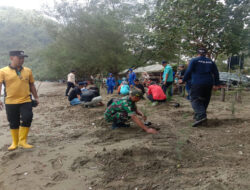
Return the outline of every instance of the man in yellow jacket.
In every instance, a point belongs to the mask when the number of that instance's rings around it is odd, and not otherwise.
[[[34,97],[38,106],[39,101],[36,89],[34,84],[34,80],[33,75],[31,69],[22,66],[24,62],[24,58],[29,56],[26,56],[23,51],[10,51],[9,53],[11,62],[10,65],[0,69],[0,92],[2,87],[3,83],[5,87],[5,106],[6,110],[7,118],[9,122],[12,139],[12,143],[8,150],[14,150],[18,147],[27,148],[31,148],[34,146],[27,144],[27,138],[31,124],[33,116],[32,107],[31,92]],[[0,99],[0,110],[3,109],[3,103]]]

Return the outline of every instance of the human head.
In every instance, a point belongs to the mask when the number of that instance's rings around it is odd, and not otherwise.
[[[112,73],[109,73],[109,76],[112,77]]]
[[[180,70],[182,70],[186,67],[182,64],[178,66],[179,71]]]
[[[129,73],[133,72],[133,69],[131,68],[129,68],[128,72],[129,70]]]
[[[134,82],[137,86],[139,84],[139,80],[137,79],[135,79]]]
[[[198,55],[201,56],[206,56],[207,52],[206,48],[202,48],[204,47],[200,48],[197,50]]]
[[[70,70],[72,71],[70,72],[75,74],[77,72],[74,70]]]
[[[83,81],[83,86],[86,87],[88,86],[88,82],[87,81]]]
[[[162,63],[163,67],[164,67],[169,63],[167,61],[163,60]]]
[[[22,66],[24,62],[24,58],[27,57],[29,57],[23,53],[25,52],[23,51],[10,51],[9,54],[11,62],[11,65],[16,68],[16,67],[20,67]]]
[[[86,82],[79,82],[78,85],[80,89],[84,87],[85,83]]]
[[[138,102],[143,96],[143,95],[142,91],[137,89],[134,89],[130,91],[130,99],[134,102]]]

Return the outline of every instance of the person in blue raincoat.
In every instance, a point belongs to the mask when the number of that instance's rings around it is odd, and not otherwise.
[[[112,73],[110,73],[108,79],[107,77],[107,82],[106,83],[108,88],[107,91],[108,95],[109,93],[113,94],[113,90],[116,84],[116,82],[113,76],[112,77]]]
[[[135,84],[134,85],[134,81],[136,78],[136,74],[134,73],[132,67],[131,69],[130,67],[129,72],[128,78],[129,86],[134,86]]]

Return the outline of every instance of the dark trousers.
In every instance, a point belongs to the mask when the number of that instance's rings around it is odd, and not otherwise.
[[[164,93],[165,93],[167,97],[167,101],[170,101],[172,97],[172,86],[173,82],[166,82],[165,86],[163,83],[162,85],[162,89]]]
[[[70,82],[67,82],[67,88],[65,94],[67,97],[70,90],[70,88],[74,88],[75,87],[74,83]]]
[[[191,104],[193,109],[195,113],[195,120],[199,120],[207,117],[206,111],[210,101],[212,88],[212,85],[192,85],[191,88],[190,92],[191,100]]]
[[[165,100],[154,100],[152,95],[150,94],[151,95],[147,95],[147,98],[152,102],[156,102],[154,101],[161,102],[166,102],[166,98]]]
[[[7,104],[5,105],[6,109],[7,118],[10,124],[10,128],[13,129],[19,129],[20,124],[20,120],[22,122],[21,125],[23,127],[30,127],[32,122],[33,115],[32,108],[32,104],[30,101],[29,103],[17,104]]]
[[[165,94],[166,94],[167,89],[172,86],[173,82],[166,82],[165,86],[163,83],[162,85],[162,89]]]
[[[113,90],[114,86],[108,86],[107,92],[109,95],[109,93],[113,94]]]

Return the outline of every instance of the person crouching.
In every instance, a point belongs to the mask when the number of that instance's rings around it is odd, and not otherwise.
[[[130,127],[124,123],[127,122],[130,118],[140,127],[148,133],[154,134],[158,132],[154,129],[146,127],[144,124],[138,117],[137,115],[141,115],[145,122],[146,118],[146,117],[142,112],[137,109],[136,102],[140,101],[142,97],[142,93],[140,90],[132,89],[134,90],[130,91],[130,95],[126,97],[117,100],[112,103],[106,110],[104,114],[104,117],[107,122],[113,122],[112,126],[112,130],[113,129],[121,127]]]
[[[79,81],[78,86],[75,87],[70,93],[68,97],[69,102],[70,100],[70,105],[74,106],[75,105],[81,104],[81,97],[82,91],[80,90],[84,87],[85,83],[84,82],[80,82]]]

